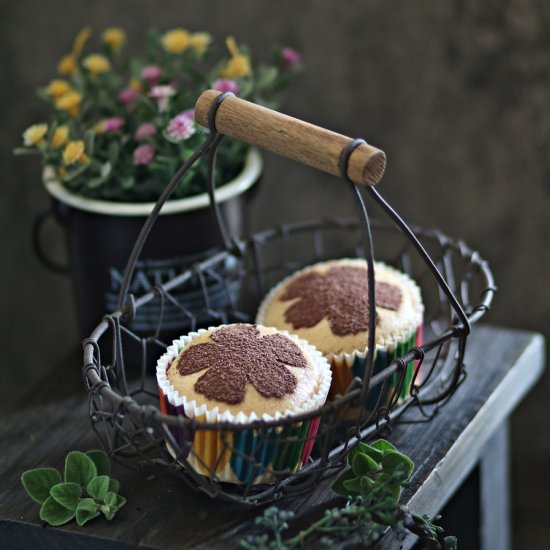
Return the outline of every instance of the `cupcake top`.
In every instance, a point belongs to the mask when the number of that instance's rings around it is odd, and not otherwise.
[[[210,410],[216,408],[221,413],[274,416],[302,409],[318,395],[321,388],[327,386],[320,368],[318,358],[323,359],[312,346],[304,346],[297,338],[274,329],[256,325],[234,324],[200,331],[187,341],[175,359],[168,364],[165,377],[174,390],[188,402],[194,402],[196,407],[206,406]],[[313,352],[317,353],[318,357],[313,357]]]
[[[362,352],[367,348],[369,321],[367,262],[361,259],[344,259],[320,263],[298,271],[277,285],[264,300],[258,313],[257,322],[289,331],[312,343],[324,354],[329,356],[358,351]],[[391,348],[414,330],[422,323],[423,307],[419,288],[407,275],[382,263],[375,263],[376,329],[376,345]]]

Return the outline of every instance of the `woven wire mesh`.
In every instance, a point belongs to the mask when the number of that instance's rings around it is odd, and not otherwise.
[[[239,240],[228,238],[213,197],[213,169],[216,147],[221,138],[211,125],[211,137],[178,172],[150,216],[130,258],[117,312],[107,315],[84,344],[84,378],[89,397],[89,412],[92,425],[106,451],[115,459],[131,466],[144,461],[166,468],[209,495],[231,501],[257,504],[313,488],[320,477],[344,465],[349,447],[357,440],[371,441],[398,422],[407,421],[406,411],[413,406],[421,411],[421,422],[431,419],[458,388],[465,376],[464,353],[470,326],[489,308],[495,288],[487,263],[461,241],[456,241],[435,230],[409,229],[375,190],[368,192],[394,223],[369,220],[360,191],[350,183],[359,207],[359,221],[330,219],[282,225]],[[200,327],[238,322],[253,322],[260,301],[272,286],[301,267],[324,260],[347,257],[365,257],[372,267],[374,240],[379,251],[377,258],[409,274],[420,286],[426,310],[423,344],[397,349],[390,364],[379,373],[372,370],[374,351],[362,377],[354,378],[343,395],[334,396],[322,408],[275,421],[257,420],[246,424],[212,423],[200,417],[187,418],[176,410],[161,410],[153,366],[174,338]],[[170,192],[170,187],[193,162],[208,151],[210,155],[209,189],[225,247],[170,280],[138,298],[128,293],[129,282],[144,239]],[[144,331],[132,323],[139,311],[148,310],[155,319],[155,330]],[[236,482],[228,483],[221,473],[230,464]],[[369,324],[369,342],[374,342],[375,323]],[[374,309],[372,296],[368,307]],[[179,332],[167,327],[179,326]]]

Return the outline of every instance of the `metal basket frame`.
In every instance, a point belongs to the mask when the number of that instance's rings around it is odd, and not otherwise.
[[[352,153],[364,140],[351,140],[343,150],[340,159],[341,177],[347,181],[359,211],[359,223],[334,219],[285,225],[258,233],[247,239],[230,238],[215,199],[214,170],[217,147],[224,136],[216,130],[216,111],[229,94],[221,94],[213,104],[208,116],[210,134],[189,160],[181,166],[163,192],[145,223],[129,257],[120,293],[117,311],[106,316],[84,343],[84,378],[89,397],[91,422],[105,449],[115,459],[131,466],[143,459],[170,469],[194,487],[214,497],[247,504],[259,504],[312,488],[319,477],[343,465],[350,447],[358,440],[372,439],[398,422],[406,421],[404,413],[413,406],[421,410],[423,420],[429,420],[454,393],[465,376],[463,358],[470,327],[489,309],[495,290],[493,277],[486,261],[460,241],[453,240],[436,230],[411,229],[373,187],[361,188],[347,178],[347,163]],[[298,235],[311,235],[315,257],[323,258],[323,231],[334,231],[351,235],[359,229],[362,243],[356,247],[359,256],[362,250],[368,264],[369,313],[368,354],[363,379],[355,378],[345,393],[317,410],[271,422],[258,420],[247,424],[210,423],[163,413],[153,403],[159,397],[147,387],[148,355],[154,347],[159,357],[166,345],[161,339],[163,305],[169,302],[177,305],[193,327],[197,316],[173,298],[173,290],[195,279],[204,294],[205,314],[219,323],[250,320],[250,316],[239,309],[238,300],[229,285],[230,281],[244,282],[253,279],[259,297],[266,291],[262,278],[269,270],[262,257],[263,247],[278,242],[283,246]],[[207,187],[224,248],[146,295],[135,297],[128,292],[137,260],[162,207],[186,171],[204,155],[208,155]],[[420,345],[411,348],[381,372],[373,375],[376,324],[374,291],[375,287],[373,232],[399,234],[406,238],[396,261],[404,271],[410,273],[413,250],[422,263],[424,272],[436,282],[439,305],[433,319],[428,319],[433,335]],[[253,479],[266,468],[258,459],[257,450],[268,441],[275,430],[289,430],[280,440],[281,465],[299,437],[292,428],[319,419],[319,428],[314,438],[315,449],[311,459],[297,471],[272,466],[273,481],[268,484],[254,484]],[[188,462],[195,433],[217,431],[224,449],[240,454],[250,473],[249,481],[238,484],[221,483],[217,475],[217,465],[204,464],[205,475],[198,473]],[[133,333],[129,326],[138,308],[157,299],[161,305],[157,329],[153,334],[145,336]],[[124,342],[129,339],[142,350],[138,384],[131,384],[127,378]],[[230,305],[220,312],[211,306],[205,277],[212,277],[222,282],[230,299]],[[228,434],[253,430],[258,436],[254,448],[246,454],[233,447]],[[380,207],[393,223],[385,224],[370,219],[363,192]],[[228,257],[239,261],[239,268],[227,276],[215,271]],[[290,266],[281,260],[274,267],[287,273],[305,265],[305,261]],[[367,396],[377,387],[379,396],[375,408],[366,409]],[[409,387],[405,389],[405,373],[412,363],[415,369]],[[103,361],[107,336],[111,339],[109,362]],[[424,245],[436,246],[438,258],[434,261]],[[420,382],[419,370],[429,365]],[[356,420],[346,420],[352,410]],[[475,289],[478,293],[475,299],[471,295]]]

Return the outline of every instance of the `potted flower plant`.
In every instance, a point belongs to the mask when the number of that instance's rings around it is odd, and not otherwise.
[[[49,121],[32,125],[23,134],[24,146],[16,150],[16,154],[40,153],[44,167],[44,184],[53,199],[53,213],[66,229],[70,268],[74,280],[81,331],[86,335],[106,312],[114,310],[125,264],[138,233],[155,201],[180,164],[188,158],[205,138],[205,130],[195,123],[193,106],[201,92],[209,88],[230,92],[260,104],[276,106],[278,93],[290,82],[300,66],[299,54],[288,48],[277,50],[270,65],[255,65],[248,51],[231,37],[226,38],[226,51],[216,51],[210,34],[177,28],[163,33],[151,31],[147,34],[145,51],[141,57],[121,58],[126,33],[118,28],[109,28],[102,33],[98,52],[84,52],[92,32],[86,27],[77,36],[71,51],[60,60],[57,69],[60,76],[39,90],[39,96],[51,105],[53,112]],[[205,185],[206,163],[197,163],[182,179],[164,208],[144,248],[131,288],[136,294],[145,291],[173,276],[219,243],[208,202]],[[261,157],[242,143],[224,139],[219,149],[215,174],[219,199],[232,231],[240,231],[242,198],[261,174]],[[150,329],[151,320],[136,319],[135,329]],[[39,256],[48,259],[39,246]]]

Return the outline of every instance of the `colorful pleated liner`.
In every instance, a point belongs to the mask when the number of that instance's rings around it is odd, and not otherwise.
[[[397,373],[392,374],[388,381],[384,381],[379,385],[370,388],[365,406],[365,413],[373,412],[381,407],[390,405],[395,392],[398,392],[398,403],[410,396],[410,390],[417,365],[417,361],[411,361],[406,366],[404,375]],[[346,357],[342,354],[336,357],[330,357],[329,361],[332,371],[332,382],[329,394],[329,400],[333,400],[338,395],[343,395],[355,377],[363,379],[367,358],[366,351],[364,353]],[[423,336],[423,329],[421,324],[414,332],[398,338],[394,345],[384,348],[380,347],[376,349],[374,358],[372,376],[380,373],[391,364],[394,360],[404,356],[412,347],[421,345]],[[345,412],[344,416],[349,419],[356,418],[360,411],[356,407]],[[415,383],[419,383],[423,374],[420,368]]]
[[[185,458],[190,466],[197,472],[211,478],[216,477],[219,481],[246,484],[270,483],[282,476],[297,472],[306,464],[311,454],[321,418],[317,417],[312,419],[281,426],[255,429],[213,430],[197,429],[193,435],[192,446],[187,445],[187,454],[177,457],[169,444],[167,446],[169,452],[175,458]],[[185,416],[183,406],[174,407],[160,389],[161,412],[176,416]],[[180,449],[185,449],[187,444],[181,429],[170,426],[169,430]],[[207,422],[206,414],[195,417],[200,422]]]
[[[166,368],[188,341],[197,334],[205,331],[201,330],[174,342],[157,364],[157,379],[159,386],[160,408],[164,414],[195,419],[203,423],[214,423],[227,420],[235,424],[235,429],[196,429],[193,434],[173,426],[167,426],[180,454],[176,455],[175,450],[167,440],[167,449],[173,457],[185,466],[185,462],[198,473],[222,482],[245,484],[271,483],[282,477],[299,471],[310,457],[320,422],[318,416],[307,420],[292,422],[292,416],[278,415],[267,419],[281,420],[280,424],[268,427],[246,428],[238,424],[248,424],[247,420],[259,420],[258,416],[245,417],[241,412],[237,417],[221,415],[217,409],[209,410],[204,405],[199,407],[181,402],[183,398],[174,391],[166,377]],[[303,409],[297,409],[293,414],[315,410],[323,405],[329,391],[331,380],[331,369],[325,357],[311,345],[295,336],[282,332],[300,344],[319,367],[320,376],[317,390]]]

